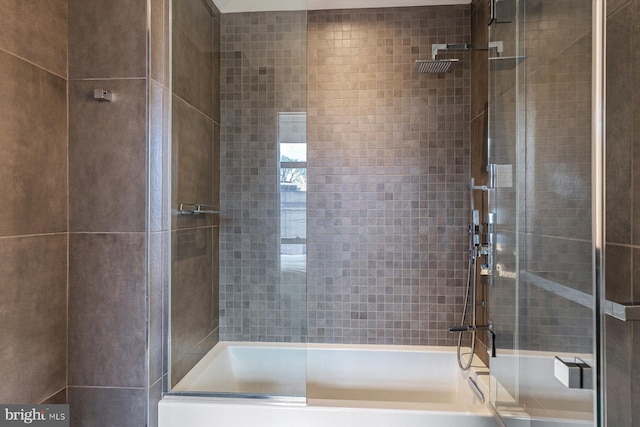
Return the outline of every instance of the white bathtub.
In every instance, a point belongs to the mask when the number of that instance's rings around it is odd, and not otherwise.
[[[496,427],[495,423],[487,408],[473,392],[467,381],[467,374],[461,372],[457,366],[455,348],[439,347],[362,346],[308,345],[303,347],[299,345],[221,342],[173,388],[175,392],[192,393],[220,393],[263,394],[289,397],[267,401],[260,399],[232,399],[185,396],[167,396],[159,404],[159,427],[257,427],[354,426],[381,427],[385,426],[420,427],[443,426]],[[478,362],[470,374],[475,380],[487,378],[485,367]],[[482,388],[485,381],[478,381]]]

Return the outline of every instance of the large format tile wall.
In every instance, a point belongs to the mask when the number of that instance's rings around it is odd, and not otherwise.
[[[67,1],[27,2],[9,0],[1,2],[3,12],[0,16],[0,93],[1,102],[0,113],[0,192],[4,204],[0,212],[0,320],[0,341],[2,345],[0,352],[0,403],[39,403],[46,401],[57,403],[66,399],[67,367],[66,363],[67,341],[67,142]]]
[[[181,203],[197,203],[211,206],[210,210],[219,210],[220,147],[220,14],[211,1],[205,0],[174,1],[173,12],[172,75],[171,196],[171,325],[171,386],[175,385],[218,341],[219,311],[218,283],[219,243],[218,215],[178,215],[177,210]]]
[[[146,280],[147,220],[146,190],[147,176],[147,11],[146,2],[117,0],[111,2],[72,0],[68,4],[69,22],[69,302],[68,401],[72,408],[71,421],[73,426],[144,425],[147,420],[147,284]],[[113,102],[93,101],[93,90],[98,88],[113,92]]]
[[[271,12],[222,14],[221,56],[222,90],[221,180],[220,281],[220,338],[225,340],[301,342],[306,335],[305,281],[287,280],[280,270],[280,227],[278,143],[278,112],[304,112],[306,108],[307,59],[306,54],[307,20],[305,11],[299,12]]]
[[[467,271],[467,245],[469,149],[470,57],[469,52],[443,53],[462,60],[455,70],[447,74],[413,74],[414,60],[431,58],[431,44],[436,43],[470,43],[470,6],[461,6],[325,11],[309,12],[308,171],[308,246],[309,340],[316,342],[392,344],[453,345],[456,339],[446,328],[460,321]]]
[[[640,41],[640,30],[637,23],[640,16],[640,2],[636,0],[622,0],[609,3],[607,10],[607,54],[606,157],[606,215],[605,282],[606,298],[620,303],[639,302],[640,295],[640,133],[636,127],[640,113],[640,100],[637,90],[640,86],[640,55],[636,49],[626,50],[625,46],[636,46]],[[623,322],[607,316],[605,333],[606,345],[606,384],[608,425],[638,425],[640,421],[640,374],[636,368],[640,362],[640,340],[637,322]]]
[[[160,396],[157,379],[161,378],[162,352],[153,350],[162,346],[161,279],[147,272],[147,54],[147,16],[151,12],[151,73],[156,83],[164,84],[168,43],[165,39],[168,1],[153,0],[149,11],[146,1],[75,1],[21,2],[9,0],[3,3],[0,32],[3,114],[1,192],[8,205],[0,219],[4,303],[1,308],[5,348],[0,365],[3,382],[0,394],[4,403],[70,402],[72,426],[119,426],[155,425],[154,403]],[[112,91],[113,103],[102,103],[92,100],[94,88]],[[162,109],[155,108],[154,123],[162,128]],[[153,141],[162,141],[162,132],[151,131]],[[151,292],[147,285],[152,284],[157,292]]]

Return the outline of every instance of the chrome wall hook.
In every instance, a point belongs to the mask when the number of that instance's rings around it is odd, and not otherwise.
[[[93,98],[98,101],[103,102],[112,102],[113,96],[112,92],[107,90],[99,89],[94,89]]]

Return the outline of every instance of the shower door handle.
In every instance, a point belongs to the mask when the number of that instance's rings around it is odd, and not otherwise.
[[[571,389],[593,389],[593,374],[592,367],[580,358],[567,359],[556,356],[554,358],[554,375],[562,384]]]
[[[495,0],[487,0],[488,12],[488,20],[487,25],[491,25],[495,19]]]
[[[496,334],[492,330],[488,330],[489,340],[490,340],[491,352],[491,357],[493,358],[497,357],[496,352]]]

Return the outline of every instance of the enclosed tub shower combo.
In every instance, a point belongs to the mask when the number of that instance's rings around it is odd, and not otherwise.
[[[588,1],[522,0],[394,2],[383,7],[375,2],[286,2],[174,0],[170,3],[171,52],[168,142],[163,167],[167,192],[165,214],[170,231],[166,246],[165,338],[164,396],[158,405],[160,427],[256,426],[579,426],[603,425],[601,347],[603,317],[630,318],[634,306],[604,301],[600,286],[602,207],[600,126],[592,118],[602,105],[597,83],[602,76],[601,4]]]

